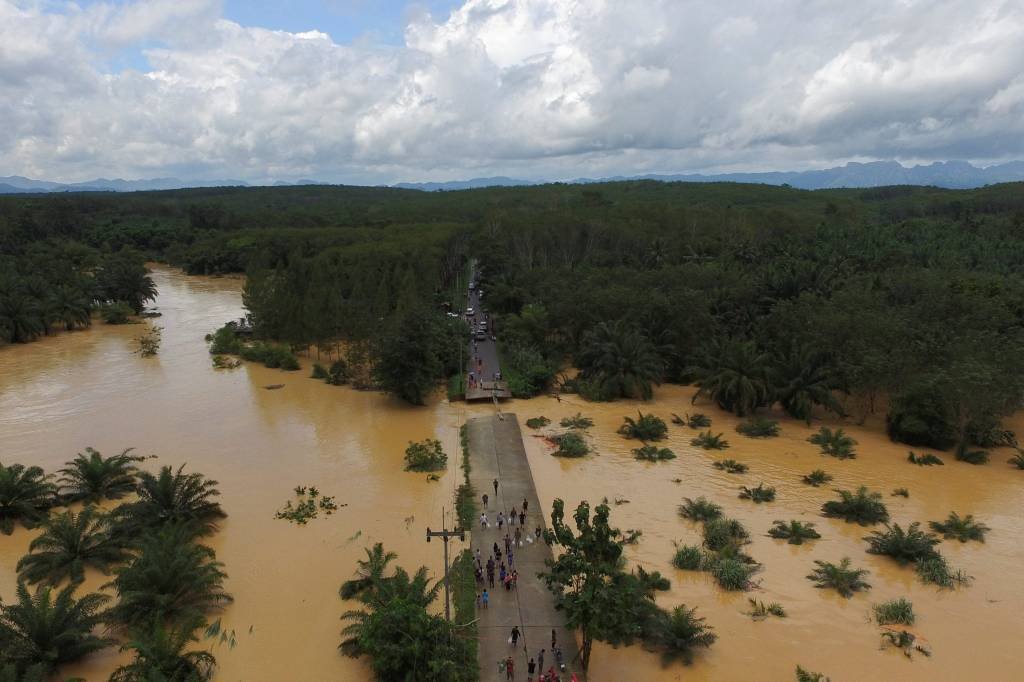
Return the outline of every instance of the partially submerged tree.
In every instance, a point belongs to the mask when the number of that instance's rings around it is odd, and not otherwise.
[[[868,536],[864,538],[869,544],[868,553],[889,556],[902,565],[932,558],[937,554],[934,548],[941,540],[932,534],[921,531],[919,522],[912,522],[905,531],[899,524],[885,524],[885,531],[874,531]]]
[[[593,386],[594,397],[604,400],[613,400],[621,397],[648,400],[653,396],[653,386],[660,384],[664,368],[664,364],[654,345],[641,331],[620,320],[615,322],[601,322],[582,336],[580,351],[575,358],[580,371],[580,378],[583,383]]]
[[[753,342],[736,339],[715,339],[700,351],[691,371],[696,378],[699,389],[694,396],[694,401],[702,397],[708,397],[723,409],[745,417],[770,402],[771,394],[769,374],[769,356],[759,351]]]
[[[962,518],[955,512],[951,512],[945,521],[940,522],[932,521],[929,525],[936,532],[941,534],[947,539],[956,539],[963,543],[972,540],[984,542],[985,534],[989,531],[989,527],[983,523],[974,520],[973,515],[969,514]]]
[[[679,505],[678,509],[680,516],[689,520],[702,522],[717,518],[722,515],[722,510],[721,506],[714,503],[701,496],[695,500],[688,498],[683,498],[683,504]]]
[[[822,453],[841,459],[851,459],[857,457],[854,448],[856,440],[845,434],[841,427],[834,431],[827,427],[821,427],[817,433],[809,437],[808,441],[819,446]]]
[[[844,557],[838,565],[820,560],[815,561],[816,568],[806,577],[815,583],[815,587],[835,589],[842,597],[850,598],[856,592],[870,589],[871,585],[862,578],[869,573],[868,570],[851,568],[849,557]]]
[[[43,521],[43,533],[33,539],[29,546],[29,552],[17,564],[20,579],[30,583],[45,582],[54,586],[66,579],[79,584],[84,578],[84,572],[87,567],[107,573],[112,566],[126,560],[129,556],[123,545],[111,536],[109,518],[104,514],[91,507],[87,507],[77,514],[69,510]]]
[[[118,499],[136,490],[138,469],[135,463],[143,461],[145,457],[130,455],[131,447],[119,454],[104,458],[101,453],[88,446],[83,454],[79,453],[76,458],[66,463],[66,467],[58,472],[63,475],[58,481],[62,497],[69,501],[84,501],[88,503],[96,503],[106,499]]]
[[[853,522],[863,525],[871,525],[887,521],[889,517],[887,509],[881,501],[882,497],[881,493],[869,491],[866,486],[860,486],[856,491],[842,490],[835,490],[841,499],[825,502],[822,507],[823,515],[827,517],[841,518],[848,522]]]
[[[636,439],[644,441],[656,441],[664,439],[667,435],[667,427],[664,421],[655,415],[638,412],[638,418],[624,417],[624,423],[618,430],[619,434],[629,439]]]
[[[40,467],[34,466],[27,467],[17,464],[5,466],[0,462],[0,532],[9,535],[13,532],[16,520],[26,528],[32,528],[47,516],[48,511],[54,503],[56,488],[51,481],[52,476],[46,475]]]
[[[778,539],[783,539],[787,540],[788,544],[801,545],[807,540],[819,539],[821,536],[814,527],[813,523],[794,520],[787,521],[776,520],[768,531],[768,536]]]
[[[131,538],[136,537],[144,531],[157,529],[167,525],[181,524],[197,536],[208,535],[215,531],[217,522],[227,516],[215,498],[220,494],[216,487],[219,482],[205,478],[201,473],[184,473],[184,464],[175,471],[169,466],[162,467],[157,475],[147,472],[139,473],[138,500],[121,505],[114,511],[115,527],[118,534]]]
[[[199,641],[194,632],[203,625],[204,619],[200,616],[193,616],[169,625],[156,621],[147,627],[141,627],[133,632],[128,642],[120,648],[123,653],[133,652],[135,657],[129,664],[118,667],[110,677],[110,682],[206,682],[212,679],[215,671],[216,659],[210,652],[199,650],[187,651],[188,646]]]

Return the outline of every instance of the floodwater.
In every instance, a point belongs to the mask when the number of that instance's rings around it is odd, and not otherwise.
[[[661,606],[695,605],[720,636],[713,648],[698,653],[693,666],[662,668],[657,655],[636,648],[594,647],[590,680],[791,680],[796,665],[828,674],[834,680],[1019,679],[1019,633],[1024,632],[1024,586],[1016,577],[1024,563],[1024,474],[1006,465],[1007,451],[996,451],[990,464],[974,468],[944,455],[945,467],[918,467],[905,462],[907,448],[889,442],[878,422],[844,428],[859,441],[856,460],[840,461],[822,456],[804,439],[815,430],[783,417],[781,437],[757,441],[735,433],[736,418],[707,405],[690,406],[691,387],[662,387],[652,403],[588,404],[573,396],[512,402],[503,407],[521,419],[543,414],[555,422],[578,411],[596,420],[589,432],[595,453],[580,460],[554,459],[544,441],[524,426],[524,437],[542,505],[562,496],[571,508],[580,500],[630,500],[613,506],[612,519],[618,527],[643,529],[641,541],[627,551],[632,564],[660,571],[672,580],[672,591],[657,595]],[[128,447],[159,458],[146,466],[182,464],[220,481],[221,501],[229,517],[209,542],[225,565],[235,602],[223,612],[222,627],[235,633],[236,646],[203,639],[219,661],[218,680],[369,680],[369,667],[336,652],[344,604],[336,593],[367,545],[380,540],[410,569],[425,563],[437,577],[441,568],[441,545],[424,541],[425,526],[437,527],[459,480],[457,427],[468,416],[494,412],[490,405],[409,407],[380,394],[330,386],[308,378],[308,364],[292,374],[248,364],[236,370],[213,370],[202,336],[241,313],[240,280],[188,277],[167,268],[154,268],[164,345],[156,358],[143,359],[131,353],[142,324],[65,333],[23,346],[0,348],[0,439],[3,461],[37,464],[52,472],[88,445],[110,454]],[[972,587],[946,592],[918,582],[913,570],[865,553],[865,528],[818,516],[833,487],[850,488],[863,484],[882,492],[895,522],[943,520],[950,511],[973,514],[992,528],[985,544],[945,541],[940,547],[952,565],[976,577]],[[669,565],[675,543],[700,544],[700,529],[675,513],[682,498],[702,495],[717,502],[752,531],[748,553],[763,564],[758,589],[748,593],[723,593],[706,574],[680,571]],[[614,433],[625,417],[639,408],[669,419],[671,412],[704,411],[733,446],[722,453],[689,446],[695,431],[671,424],[667,444],[679,458],[665,463],[635,462],[629,451],[638,444]],[[915,629],[933,646],[933,658],[880,650],[879,630],[870,620],[871,604],[902,596],[912,599],[918,619]],[[845,555],[870,572],[871,590],[848,601],[805,580],[816,558],[836,562]],[[345,506],[302,527],[272,518],[297,486],[313,484]],[[408,440],[439,437],[452,459],[440,482],[402,471],[402,456]],[[16,565],[34,534],[18,529],[12,537],[0,536],[0,597],[12,598]],[[773,519],[813,520],[824,538],[799,547],[763,536]],[[112,649],[61,673],[101,681],[125,658]],[[747,597],[782,603],[790,616],[755,623],[745,614]],[[738,485],[775,485],[777,501],[760,505],[736,498]],[[801,484],[800,477],[814,468],[825,468],[836,480],[818,490]],[[727,456],[749,464],[747,475],[729,475],[709,465]],[[909,499],[888,495],[897,486],[909,489]],[[86,587],[97,588],[105,578],[90,574]],[[1010,426],[1024,434],[1024,419]]]
[[[407,441],[438,437],[457,465],[459,409],[443,403],[414,409],[376,392],[361,392],[309,379],[309,362],[298,372],[284,372],[250,364],[234,370],[213,370],[203,337],[226,321],[241,315],[240,280],[187,277],[173,270],[156,267],[153,274],[161,295],[155,304],[164,315],[141,325],[114,327],[98,324],[88,331],[59,334],[32,344],[0,348],[0,439],[3,463],[38,464],[51,473],[89,445],[108,455],[133,446],[138,454],[158,456],[143,466],[180,465],[219,481],[220,500],[229,517],[209,543],[230,576],[225,586],[236,601],[222,613],[222,628],[235,633],[235,646],[203,639],[201,643],[218,657],[218,680],[320,680],[369,679],[369,666],[338,653],[342,612],[355,605],[339,600],[337,588],[353,571],[366,546],[381,540],[408,568],[426,564],[436,577],[443,566],[441,544],[425,542],[425,526],[440,527],[442,508],[450,509],[460,470],[454,465],[435,483],[401,469]],[[273,518],[298,485],[314,485],[345,507],[300,526]],[[25,553],[33,534],[19,528],[12,537],[0,536],[0,597],[13,598],[16,561]],[[84,663],[61,670],[64,675],[103,681],[124,657],[111,648]],[[134,339],[151,323],[163,327],[161,352],[145,360],[132,353]],[[105,583],[103,575],[89,575],[88,589]],[[261,388],[283,382],[279,391]]]

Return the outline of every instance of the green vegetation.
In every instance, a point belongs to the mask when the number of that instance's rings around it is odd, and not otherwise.
[[[954,452],[954,456],[957,461],[961,461],[973,465],[979,465],[987,463],[989,459],[989,453],[981,449],[972,449],[965,439],[957,445]]]
[[[748,466],[733,459],[726,459],[713,462],[711,465],[717,469],[725,471],[732,474],[741,474],[748,471]]]
[[[918,639],[916,635],[909,631],[901,629],[887,629],[882,631],[881,635],[883,642],[887,642],[891,645],[901,649],[904,654],[907,658],[911,658],[914,651],[921,653],[926,656],[931,656],[931,649],[926,644],[917,641]]]
[[[712,561],[709,569],[720,587],[728,591],[744,591],[750,588],[750,578],[756,567],[749,564],[739,559],[728,556],[724,556]]]
[[[936,585],[943,588],[952,588],[969,584],[972,578],[962,571],[952,569],[948,564],[945,558],[937,553],[932,557],[919,560],[914,567],[918,576],[924,583]]]
[[[696,413],[692,415],[686,413],[685,417],[680,417],[677,413],[672,413],[672,423],[679,425],[685,425],[692,429],[708,428],[711,424],[711,419],[705,415],[700,413]]]
[[[187,647],[199,640],[193,633],[203,625],[203,618],[197,615],[184,620],[179,624],[166,625],[158,622],[135,631],[127,643],[121,647],[121,652],[134,652],[135,658],[127,665],[119,667],[111,676],[110,682],[151,682],[155,681],[206,682],[213,678],[216,662],[212,654],[205,651],[186,651]]]
[[[690,441],[691,445],[702,448],[706,450],[722,450],[730,447],[728,441],[722,438],[722,433],[716,434],[712,434],[710,430],[701,433]]]
[[[853,522],[863,525],[871,525],[888,521],[889,515],[885,506],[881,501],[882,497],[880,493],[870,491],[864,486],[860,486],[856,491],[840,490],[836,491],[840,499],[826,502],[822,507],[823,516],[843,519],[848,523]]]
[[[657,446],[648,444],[632,450],[634,457],[639,460],[652,461],[661,461],[675,459],[676,455],[671,449],[665,448],[658,448]]]
[[[699,547],[691,545],[678,546],[676,551],[671,561],[672,565],[681,570],[701,570],[706,560],[705,554]]]
[[[751,488],[742,485],[738,497],[741,499],[747,499],[759,504],[774,501],[776,493],[775,487],[765,486],[760,482],[757,487]]]
[[[590,449],[582,435],[576,431],[569,431],[562,434],[558,434],[550,436],[550,440],[556,445],[556,450],[551,454],[560,457],[577,458],[582,457],[589,453]]]
[[[765,438],[778,436],[780,429],[778,421],[761,417],[752,417],[736,426],[736,431],[741,434],[753,438]]]
[[[945,521],[939,522],[933,521],[929,524],[932,530],[942,535],[946,539],[957,539],[962,543],[972,540],[980,542],[984,542],[986,534],[989,530],[988,526],[983,523],[974,520],[974,516],[969,514],[962,518],[955,512],[951,512]]]
[[[638,418],[624,417],[624,424],[618,429],[618,433],[628,439],[638,439],[644,441],[655,441],[664,439],[667,435],[667,426],[663,420],[655,415],[638,412]]]
[[[624,570],[623,548],[630,538],[609,524],[610,508],[605,504],[598,505],[592,514],[588,502],[581,502],[573,515],[576,531],[564,524],[564,502],[557,498],[553,504],[550,529],[545,532],[545,541],[560,547],[557,558],[546,560],[547,571],[541,574],[569,628],[579,630],[581,637],[580,661],[585,670],[589,664],[593,641],[600,640],[616,646],[640,640],[647,646],[660,652],[666,661],[679,659],[686,663],[692,660],[694,648],[710,646],[717,637],[691,609],[681,606],[669,613],[657,607],[654,601],[654,592],[669,588],[668,581],[656,573],[650,574],[643,571],[628,574]]]
[[[527,427],[533,429],[539,429],[544,427],[551,423],[551,421],[548,417],[540,416],[538,417],[530,418],[525,421]]]
[[[764,602],[750,598],[748,600],[751,610],[746,614],[756,621],[767,619],[770,615],[783,618],[787,615],[784,608],[776,602],[772,602],[766,605]]]
[[[928,453],[922,455],[918,455],[911,451],[908,455],[908,462],[922,466],[944,465],[943,461],[938,457],[932,454]]]
[[[838,565],[820,560],[815,560],[816,568],[806,577],[815,583],[815,587],[825,589],[834,589],[843,597],[850,598],[856,592],[870,589],[871,585],[863,579],[869,573],[868,570],[851,568],[850,558],[844,557]]]
[[[576,415],[564,418],[560,421],[560,425],[564,428],[581,429],[587,429],[593,426],[594,422],[591,418],[583,416],[581,413],[577,413]]]
[[[118,499],[135,491],[137,483],[138,469],[134,463],[144,461],[145,457],[130,455],[130,448],[117,455],[104,458],[101,453],[90,447],[86,447],[84,455],[79,453],[74,460],[68,461],[65,468],[58,472],[63,475],[58,481],[61,498],[69,502],[83,501],[89,504],[97,503],[101,501]]]
[[[822,470],[817,469],[802,477],[803,483],[814,487],[818,487],[833,480],[833,477]]]
[[[899,524],[886,524],[885,531],[874,531],[868,536],[864,538],[868,543],[868,553],[889,556],[902,565],[933,558],[938,554],[934,548],[941,540],[932,534],[921,531],[919,522],[912,522],[905,531]]]
[[[332,515],[338,508],[333,496],[323,496],[315,486],[297,486],[294,491],[296,499],[294,505],[292,500],[288,500],[283,508],[275,513],[275,519],[283,519],[299,525],[305,525],[309,520],[317,517],[322,510],[326,516]]]
[[[696,378],[699,389],[694,396],[694,401],[702,397],[707,397],[723,409],[733,412],[741,417],[751,414],[757,409],[769,404],[771,395],[770,380],[770,357],[760,350],[755,342],[736,339],[715,338],[699,350],[690,371]]]
[[[841,459],[851,459],[857,457],[854,448],[856,440],[846,435],[841,427],[833,431],[827,427],[821,427],[818,433],[809,437],[808,441],[819,446],[823,454],[832,456]]]
[[[113,512],[115,534],[121,537],[132,538],[169,526],[180,526],[195,536],[211,535],[216,529],[218,521],[227,517],[219,503],[213,499],[220,494],[216,487],[217,481],[207,479],[199,473],[184,473],[184,464],[175,471],[169,466],[162,467],[157,475],[146,472],[139,472],[138,499],[121,505]]]
[[[17,567],[19,579],[29,583],[44,582],[51,585],[56,585],[66,579],[75,584],[84,581],[84,568],[92,568],[107,574],[112,566],[126,561],[129,555],[122,544],[111,536],[109,520],[107,516],[93,507],[87,507],[77,514],[67,511],[49,518],[42,522],[43,533],[32,540],[29,546],[29,553],[19,560]]]
[[[443,450],[440,440],[430,438],[417,442],[411,442],[405,451],[405,471],[430,472],[444,470],[447,465],[447,455]]]
[[[808,671],[798,665],[796,668],[796,682],[831,682],[830,679],[821,673],[817,672]]]
[[[1007,461],[1018,469],[1024,470],[1024,450],[1018,448],[1016,453],[1009,459]]]
[[[909,490],[904,487],[899,487],[901,488],[896,488],[892,490],[891,496],[898,497],[909,498]]]
[[[684,498],[683,503],[678,508],[679,514],[684,518],[694,521],[702,522],[721,517],[722,513],[722,507],[708,500],[702,496],[694,500],[688,498]]]
[[[261,363],[268,368],[278,368],[288,371],[297,371],[300,367],[299,361],[292,351],[283,345],[256,341],[248,345],[243,345],[239,353],[244,360]]]
[[[704,544],[705,548],[712,552],[735,551],[740,547],[748,542],[749,534],[742,524],[738,520],[727,518],[723,516],[706,521],[703,526]]]
[[[162,327],[158,326],[153,326],[149,331],[144,333],[137,338],[136,341],[138,347],[136,351],[141,357],[151,357],[158,354],[161,344]]]
[[[50,508],[55,502],[56,487],[51,481],[52,477],[45,474],[41,468],[34,466],[27,467],[17,464],[5,466],[0,462],[0,532],[9,536],[14,530],[15,522],[19,522],[26,528],[32,528],[45,518]]]
[[[880,625],[900,624],[901,625],[913,625],[915,621],[915,616],[911,602],[904,598],[901,598],[880,603],[874,606],[873,610],[876,622]]]
[[[343,360],[336,360],[327,369],[319,363],[314,363],[311,374],[311,378],[321,380],[330,385],[340,386],[348,383],[348,372],[346,364]],[[461,374],[451,377],[456,380],[462,378]],[[463,395],[456,388],[456,394],[460,396]]]
[[[579,380],[580,392],[586,398],[596,400],[613,400],[621,397],[648,400],[653,396],[653,386],[660,383],[664,371],[663,362],[656,347],[643,332],[622,320],[612,322],[600,322],[583,334],[575,360],[580,370]]]
[[[819,539],[821,536],[814,527],[814,523],[791,520],[788,522],[776,520],[768,531],[768,536],[778,539],[783,539],[787,540],[788,544],[801,545],[807,540]]]

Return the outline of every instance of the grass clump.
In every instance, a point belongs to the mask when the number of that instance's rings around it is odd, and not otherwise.
[[[740,521],[724,517],[718,517],[705,522],[703,527],[704,543],[705,548],[713,552],[737,552],[740,547],[748,542],[749,534]]]
[[[706,450],[721,450],[729,448],[729,442],[722,437],[723,433],[713,434],[709,431],[701,433],[690,441],[691,445],[700,447]]]
[[[815,562],[816,568],[806,577],[815,583],[815,587],[823,589],[835,589],[842,597],[849,598],[856,592],[870,589],[871,585],[863,579],[869,572],[864,569],[851,568],[851,562],[848,557],[844,557],[839,564],[817,560]]]
[[[857,441],[844,433],[843,429],[839,428],[834,431],[827,427],[820,427],[819,432],[807,438],[809,442],[819,446],[821,453],[840,459],[851,459],[857,457],[854,448]]]
[[[447,457],[439,440],[429,438],[419,442],[410,442],[405,452],[405,471],[432,472],[445,469],[447,464]]]
[[[543,428],[551,423],[550,419],[544,416],[537,417],[526,419],[526,425],[528,428],[535,429]]]
[[[699,547],[692,545],[686,545],[682,546],[678,546],[674,555],[671,561],[672,565],[681,570],[701,570],[705,564],[706,560],[705,554]]]
[[[710,571],[721,588],[730,591],[742,591],[748,589],[750,585],[750,577],[756,568],[737,558],[725,557],[716,560],[711,564]]]
[[[913,625],[915,621],[915,615],[913,611],[912,602],[904,598],[887,601],[874,606],[873,610],[876,621],[879,625],[889,625],[894,624],[909,625]]]
[[[689,498],[684,498],[683,504],[679,505],[678,510],[679,514],[684,518],[694,521],[704,522],[722,517],[722,507],[708,500],[703,496],[693,500]]]
[[[712,466],[713,466],[717,469],[726,471],[727,473],[736,474],[741,474],[748,471],[748,466],[733,459],[726,459],[713,462]]]
[[[565,433],[551,436],[551,441],[557,446],[555,451],[551,454],[560,457],[577,458],[585,456],[589,451],[589,447],[581,434],[575,431],[570,431]]]
[[[824,470],[817,469],[802,477],[802,482],[813,487],[818,487],[833,480],[833,477],[825,472]]]
[[[748,499],[758,504],[766,502],[775,501],[776,491],[775,487],[766,486],[760,482],[757,487],[751,488],[744,486],[740,487],[740,492],[738,496],[741,499]]]
[[[983,523],[975,521],[973,516],[969,514],[962,518],[955,512],[951,512],[945,521],[939,522],[933,521],[929,524],[933,531],[943,535],[945,539],[956,539],[963,543],[972,540],[984,543],[985,535],[989,530],[988,526]]]
[[[631,450],[637,460],[652,461],[662,461],[676,458],[675,454],[671,449],[665,448],[659,448],[654,445],[644,445],[644,446]]]
[[[764,602],[751,598],[747,600],[752,609],[746,613],[755,621],[767,619],[770,615],[783,618],[787,615],[783,607],[776,602],[772,602],[766,605]]]
[[[836,491],[841,499],[826,502],[822,507],[823,515],[827,517],[841,518],[848,522],[853,522],[863,525],[871,525],[888,521],[889,515],[885,506],[881,501],[882,497],[880,493],[868,491],[867,486],[860,486],[856,491],[840,490]]]
[[[644,441],[655,441],[664,439],[667,434],[667,426],[663,420],[655,415],[638,412],[638,418],[625,417],[623,425],[618,429],[618,433],[629,439],[636,439]]]
[[[594,422],[591,418],[583,416],[581,413],[577,413],[576,415],[564,418],[560,421],[560,425],[564,428],[581,429],[587,429],[593,426]]]
[[[937,465],[941,466],[945,464],[940,458],[932,454],[928,453],[922,455],[918,455],[911,451],[908,454],[907,461],[920,466],[930,466]]]
[[[820,539],[820,534],[814,529],[814,523],[791,520],[788,522],[776,520],[768,531],[768,536],[778,539],[783,539],[787,540],[788,544],[801,545],[807,540]]]
[[[944,557],[936,551],[932,557],[920,560],[915,564],[915,571],[922,582],[936,585],[943,588],[950,588],[970,584],[971,577],[960,570],[955,570],[950,567]]]
[[[753,417],[748,420],[736,426],[736,431],[741,434],[753,438],[762,438],[775,437],[779,435],[780,429],[778,421],[762,417]]]
[[[869,547],[867,553],[888,556],[894,559],[902,565],[935,557],[937,553],[934,548],[941,540],[934,535],[920,530],[920,522],[914,522],[909,525],[905,531],[899,524],[886,524],[885,531],[874,531],[868,536],[864,538],[868,543]]]

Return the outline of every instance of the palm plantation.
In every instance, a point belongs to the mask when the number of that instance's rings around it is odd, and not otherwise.
[[[142,461],[143,457],[129,455],[132,449],[127,449],[120,454],[104,458],[102,454],[90,447],[86,449],[85,454],[78,454],[76,458],[66,463],[66,467],[58,472],[63,475],[58,481],[62,498],[70,502],[81,501],[88,503],[96,503],[106,499],[111,500],[120,498],[136,490],[138,470],[134,463]]]
[[[43,533],[32,540],[28,554],[19,561],[17,568],[20,579],[30,583],[44,582],[55,585],[66,579],[74,583],[82,582],[86,568],[92,568],[107,574],[111,566],[125,561],[129,555],[122,545],[111,537],[108,516],[91,507],[87,507],[77,514],[67,511],[51,517],[42,523]]]
[[[0,462],[0,532],[9,535],[13,532],[16,522],[20,522],[25,528],[32,528],[45,518],[54,501],[56,488],[51,481],[52,477],[45,474],[41,468],[34,466],[27,467],[17,464],[5,466]]]
[[[220,494],[216,488],[217,482],[203,477],[200,473],[185,473],[183,464],[175,471],[168,466],[163,466],[157,476],[145,471],[139,474],[138,501],[121,505],[114,513],[119,533],[132,537],[146,530],[154,530],[169,524],[182,524],[194,535],[201,536],[208,535],[215,531],[217,522],[227,516],[214,499]]]
[[[809,348],[801,348],[792,351],[779,360],[775,365],[772,371],[775,397],[790,416],[810,423],[813,407],[820,405],[833,413],[842,416],[844,412],[841,405],[835,397],[834,392],[843,388],[833,364],[826,354]]]
[[[203,625],[203,617],[184,618],[179,624],[169,626],[156,622],[147,627],[142,627],[134,632],[127,643],[121,647],[121,652],[133,652],[136,656],[130,664],[120,667],[111,675],[110,682],[206,682],[213,677],[216,661],[213,655],[205,651],[188,651],[187,647],[199,641],[194,632]]]
[[[769,355],[759,351],[753,342],[730,339],[716,339],[702,351],[692,371],[696,378],[699,389],[694,396],[694,401],[701,397],[709,398],[721,407],[742,417],[751,414],[760,407],[768,405],[771,399]]]
[[[613,323],[602,322],[583,336],[580,350],[576,358],[584,382],[592,382],[596,390],[596,395],[604,399],[613,399],[621,397],[649,400],[653,394],[653,386],[660,383],[664,365],[654,345],[643,333],[621,321]]]

